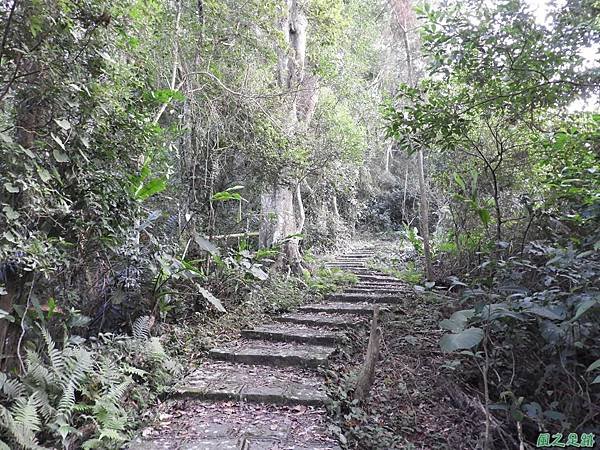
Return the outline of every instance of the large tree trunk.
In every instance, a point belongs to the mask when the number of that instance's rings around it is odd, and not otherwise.
[[[298,272],[302,270],[299,248],[299,239],[289,237],[297,233],[296,218],[294,208],[294,195],[291,189],[281,186],[275,186],[272,191],[261,195],[261,219],[259,235],[259,246],[262,248],[280,245],[282,250],[282,258],[280,262],[289,265],[293,271]]]
[[[284,41],[290,48],[277,48],[278,57],[277,76],[279,87],[290,92],[283,102],[283,106],[287,118],[287,132],[292,135],[306,127],[315,108],[317,80],[305,76],[305,66],[308,20],[297,0],[286,0],[280,4],[282,13],[278,25],[283,33]],[[285,261],[296,273],[302,270],[298,238],[284,239],[300,232],[304,221],[301,195],[297,193],[299,219],[294,204],[294,194],[291,187],[275,183],[261,194],[261,219],[259,244],[262,248],[280,243]],[[292,91],[309,86],[303,97]]]

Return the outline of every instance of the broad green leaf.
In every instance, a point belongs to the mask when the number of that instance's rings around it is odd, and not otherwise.
[[[214,295],[204,288],[199,286],[198,287],[199,293],[210,303],[219,311],[225,313],[226,311],[222,304],[220,300],[215,297]]]
[[[219,254],[219,248],[214,244],[208,240],[197,233],[194,233],[194,240],[199,247],[203,250],[207,251],[208,252],[212,255]]]
[[[65,150],[65,146],[63,142],[60,138],[52,133],[51,132],[51,136],[55,142],[59,145],[62,150]]]
[[[462,349],[469,349],[478,345],[482,340],[484,336],[483,330],[479,328],[470,328],[458,333],[444,335],[440,341],[441,350],[447,353]]]
[[[53,150],[53,155],[56,161],[60,163],[65,163],[70,161],[69,157],[64,153],[56,149]]]
[[[166,180],[163,178],[155,178],[140,186],[137,190],[134,197],[135,199],[143,201],[152,196],[156,194],[161,192],[166,189]]]
[[[597,299],[589,299],[580,303],[578,307],[577,308],[575,315],[571,320],[571,322],[577,321],[579,319],[591,309],[600,305],[600,301],[599,303]]]
[[[477,212],[483,224],[487,226],[490,222],[491,216],[490,217],[490,213],[487,209],[483,208],[479,208]]]
[[[12,323],[16,320],[15,319],[9,312],[2,309],[0,309],[0,320],[4,319]],[[1,295],[1,291],[0,293]]]
[[[593,363],[586,369],[587,372],[592,371],[596,369],[600,368],[600,358]]]
[[[223,191],[224,192],[219,192],[214,194],[211,198],[211,201],[228,201],[233,200],[240,201],[243,199],[241,195],[239,193]]]
[[[527,309],[527,312],[552,320],[563,320],[564,317],[549,309],[548,308],[536,305],[534,305]]]
[[[18,238],[14,233],[10,231],[6,231],[3,235],[4,239],[14,244],[15,244],[18,242]]]
[[[454,332],[459,332],[463,330],[467,323],[469,318],[473,316],[476,311],[472,309],[467,310],[463,310],[453,313],[451,317],[440,322],[440,327],[447,330]]]
[[[466,191],[466,185],[462,177],[458,173],[454,173],[454,179],[457,184],[464,190],[462,191]]]
[[[13,142],[13,141],[12,137],[9,136],[2,132],[0,132],[0,140],[7,144],[12,144]]]
[[[65,119],[54,119],[54,122],[61,127],[63,130],[68,131],[71,127],[71,125],[69,121]]]
[[[262,281],[264,281],[268,279],[268,274],[259,267],[255,265],[253,265],[249,270],[250,273],[256,278]]]
[[[38,167],[37,170],[38,174],[44,183],[49,182],[52,177],[48,170],[42,167]]]
[[[598,375],[592,382],[592,384],[595,384],[600,383],[600,375]]]
[[[11,221],[18,219],[21,215],[10,206],[8,205],[7,205],[3,207],[3,210],[8,220]]]
[[[8,182],[4,184],[5,189],[10,193],[17,193],[20,191],[19,187],[18,187]]]

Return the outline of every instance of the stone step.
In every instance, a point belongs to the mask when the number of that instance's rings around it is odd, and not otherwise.
[[[341,450],[334,435],[328,430],[327,414],[324,408],[311,406],[293,407],[277,405],[268,405],[229,401],[216,403],[190,399],[183,401],[172,401],[165,405],[165,413],[161,414],[156,422],[145,428],[141,434],[126,447],[130,450],[292,450]]]
[[[374,295],[398,295],[401,293],[409,291],[404,290],[400,290],[400,288],[390,288],[370,287],[366,287],[362,288],[358,287],[350,287],[352,288],[347,288],[343,290],[342,294],[351,294]]]
[[[412,292],[409,285],[397,283],[392,283],[362,282],[364,283],[359,282],[348,287],[348,289],[357,289],[363,291],[376,291],[379,289],[385,289],[389,290],[391,289],[400,292]]]
[[[364,292],[360,293],[349,293],[345,292],[338,294],[332,294],[326,297],[327,300],[331,302],[354,303],[375,303],[382,304],[380,303],[396,304],[401,303],[403,299],[402,296],[379,293]]]
[[[300,311],[307,312],[322,312],[336,314],[355,314],[359,315],[372,316],[374,307],[372,303],[352,303],[332,302],[329,303],[305,305],[298,308]]]
[[[337,261],[333,262],[325,262],[324,265],[328,267],[341,268],[349,267],[352,268],[367,268],[367,265],[365,263],[358,261],[350,261],[346,262],[342,261]]]
[[[286,323],[305,324],[303,325],[328,327],[341,329],[355,326],[361,322],[361,320],[355,316],[351,315],[335,315],[323,313],[317,314],[294,313],[292,314],[287,314],[274,318],[275,321]]]
[[[388,279],[384,280],[360,280],[355,284],[352,285],[353,288],[361,287],[362,288],[392,287],[395,288],[407,288],[407,284],[397,279]]]
[[[266,342],[240,339],[223,347],[211,349],[208,354],[212,359],[247,364],[264,365],[280,367],[287,367],[294,366],[299,367],[314,368],[327,365],[329,356],[333,353],[335,349],[331,347],[292,343]]]
[[[296,342],[317,345],[334,345],[344,337],[342,333],[320,328],[314,328],[298,325],[269,324],[256,327],[252,329],[242,330],[241,335],[248,339],[255,339],[276,341],[283,342]]]
[[[386,282],[388,283],[393,282],[397,282],[401,281],[396,278],[386,275],[376,275],[356,274],[357,278],[361,281],[380,282]]]
[[[369,257],[340,257],[335,259],[336,264],[337,263],[356,264],[365,264],[369,262],[371,258]]]
[[[321,406],[328,402],[323,381],[320,377],[309,371],[290,368],[278,368],[237,364],[217,361],[207,361],[184,379],[175,389],[176,394],[181,397],[191,397],[204,400],[217,401],[228,400],[286,405],[300,405]]]

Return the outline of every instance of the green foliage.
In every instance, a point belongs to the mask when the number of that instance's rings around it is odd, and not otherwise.
[[[82,346],[75,338],[68,339],[61,350],[46,329],[40,329],[45,345],[44,352],[39,352],[30,348],[25,359],[25,371],[17,378],[0,372],[0,388],[2,392],[2,404],[0,414],[3,418],[0,435],[6,442],[28,449],[40,448],[39,437],[44,435],[44,441],[48,442],[49,437],[65,447],[79,443],[80,448],[118,448],[127,438],[127,432],[132,426],[131,417],[123,405],[124,398],[139,388],[128,373],[156,379],[156,374],[141,368],[149,369],[147,361],[156,361],[163,365],[166,355],[156,338],[148,339],[148,334],[140,335],[141,325],[136,325],[138,335],[133,338],[121,338],[120,343],[130,357],[115,357],[115,347],[112,351],[105,348],[101,352],[96,349]],[[93,423],[93,437],[79,442],[81,434],[77,428],[83,423]],[[130,366],[126,360],[135,354],[137,366]]]
[[[133,424],[130,412],[124,405],[125,398],[138,397],[146,390],[144,404],[163,389],[172,381],[172,376],[177,373],[178,367],[166,354],[159,340],[149,334],[150,324],[146,316],[134,322],[134,337],[102,335],[103,345],[82,346],[80,338],[73,337],[66,339],[63,349],[59,348],[46,329],[39,328],[46,347],[41,352],[28,347],[25,362],[25,370],[18,378],[0,372],[0,387],[2,402],[0,409],[0,439],[19,448],[40,449],[40,437],[47,443],[55,442],[65,447],[76,445],[80,448],[119,448],[127,439]],[[91,436],[82,436],[79,429],[84,424],[92,424]]]
[[[423,246],[423,241],[421,236],[420,236],[416,227],[411,227],[405,224],[404,229],[403,238],[407,240],[412,245],[414,249],[419,255],[423,255],[424,251]]]
[[[313,275],[307,271],[304,275],[304,280],[311,291],[322,296],[338,291],[340,288],[354,284],[358,282],[358,278],[354,274],[338,269],[319,268]]]
[[[460,283],[456,278],[453,285],[463,289],[463,301],[473,308],[456,312],[448,319],[442,321],[439,326],[451,332],[443,337],[440,344],[444,351],[469,350],[468,354],[481,364],[487,356],[476,348],[486,334],[488,342],[494,342],[493,350],[488,349],[488,363],[499,377],[490,381],[493,402],[497,402],[506,409],[514,408],[505,392],[524,399],[517,409],[523,420],[550,427],[558,420],[561,428],[567,428],[582,419],[590,406],[599,400],[592,386],[596,381],[594,373],[599,355],[597,343],[600,339],[600,305],[594,280],[600,272],[600,265],[592,252],[576,252],[573,248],[556,248],[535,240],[527,246],[524,257],[514,257],[501,261],[488,260],[482,263],[480,276]],[[567,397],[558,394],[570,384],[573,377],[584,380],[580,388]],[[531,359],[544,361],[543,368],[533,364]],[[468,365],[463,370],[479,370]]]

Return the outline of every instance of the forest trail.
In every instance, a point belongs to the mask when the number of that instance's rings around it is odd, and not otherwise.
[[[403,284],[396,279],[369,268],[367,263],[373,255],[373,248],[363,247],[341,255],[326,265],[354,273],[360,281],[342,292],[330,295],[321,303],[301,306],[293,313],[275,317],[274,322],[243,331],[239,339],[209,352],[209,360],[205,361],[177,387],[177,396],[167,413],[160,414],[158,423],[144,431],[128,448],[134,450],[183,449],[192,450],[262,449],[329,450],[339,449],[336,439],[328,431],[325,405],[328,401],[323,380],[317,369],[327,366],[332,356],[344,343],[346,330],[367,325],[375,304],[382,304],[382,309],[395,309],[403,299],[397,295]]]

